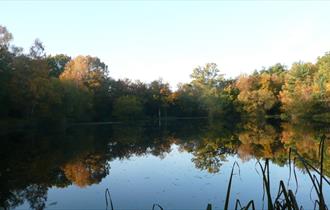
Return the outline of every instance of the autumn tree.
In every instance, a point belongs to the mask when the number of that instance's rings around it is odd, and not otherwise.
[[[268,113],[273,109],[280,106],[279,93],[283,84],[283,77],[284,67],[277,64],[267,70],[263,70],[260,72],[256,72],[252,75],[243,75],[239,77],[236,83],[236,86],[239,90],[239,94],[237,98],[239,102],[243,105],[243,109],[248,115],[263,116]]]
[[[76,87],[91,92],[88,94],[91,98],[92,104],[91,115],[91,119],[100,121],[104,119],[109,119],[110,115],[107,111],[107,106],[110,106],[109,95],[109,85],[110,83],[108,73],[108,69],[107,65],[100,61],[100,59],[96,57],[86,56],[79,56],[74,59],[68,62],[65,67],[63,72],[60,76],[61,81],[68,81],[74,83]],[[106,114],[108,116],[103,116]]]
[[[316,66],[311,63],[304,63],[300,62],[292,65],[291,69],[289,71],[285,76],[285,83],[281,92],[280,93],[280,97],[282,105],[282,109],[286,115],[294,119],[307,116],[314,112],[315,98],[313,91],[314,74],[317,70]]]
[[[83,85],[87,87],[92,90],[101,86],[103,81],[108,77],[108,72],[107,66],[96,57],[86,56],[79,56],[77,57],[66,64],[64,71],[60,76],[61,81],[62,80],[69,80],[73,81],[78,85]]]

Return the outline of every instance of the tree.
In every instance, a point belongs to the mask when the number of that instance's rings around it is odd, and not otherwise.
[[[4,117],[8,115],[10,105],[9,98],[10,98],[9,81],[11,80],[12,70],[11,63],[12,65],[13,58],[13,54],[8,51],[9,44],[12,39],[12,34],[8,32],[6,28],[0,25],[0,116]]]
[[[61,81],[70,81],[74,83],[78,87],[82,89],[87,89],[90,93],[93,109],[92,107],[91,118],[94,120],[100,121],[105,119],[109,119],[110,114],[107,110],[110,105],[111,101],[108,100],[110,96],[110,79],[108,75],[108,67],[96,57],[86,56],[79,56],[74,59],[68,62],[65,67],[63,72],[60,76]]]
[[[107,66],[96,57],[86,56],[79,56],[67,63],[65,67],[64,72],[60,75],[60,79],[63,80],[70,80],[74,81],[77,85],[83,85],[89,88],[89,89],[93,89],[101,86],[103,81],[108,77],[108,70]]]
[[[9,32],[8,31],[6,27],[0,25],[0,51],[3,48],[8,48],[10,42],[13,38],[12,34]]]
[[[282,89],[280,93],[280,97],[282,105],[282,110],[290,117],[294,119],[310,116],[315,111],[314,106],[316,101],[313,92],[313,85],[314,75],[317,70],[316,66],[311,63],[303,63],[302,62],[293,64],[291,68],[285,77],[285,82]]]
[[[200,67],[200,66],[194,69],[192,75],[191,73],[192,83],[191,81],[192,86],[198,90],[200,99],[203,103],[210,117],[212,118],[214,114],[220,107],[218,106],[219,104],[219,94],[225,87],[225,81],[222,74],[220,74],[220,71],[215,63],[209,63],[204,66],[205,67]]]
[[[126,120],[141,119],[143,116],[143,108],[142,104],[136,96],[131,96],[127,95],[129,96],[122,96],[117,99],[114,104],[113,111],[113,115],[119,119],[122,120]]]
[[[221,75],[220,72],[220,71],[215,63],[208,63],[203,67],[200,66],[194,69],[192,74],[191,75],[192,80],[192,84],[202,89],[205,88],[212,89],[210,88],[221,87],[222,83],[224,80],[222,73]]]
[[[64,70],[66,65],[71,59],[72,58],[68,56],[63,54],[57,54],[59,55],[52,56],[48,56],[47,58],[48,64],[50,68],[49,76],[53,77],[57,77],[57,79]]]
[[[31,58],[36,59],[40,59],[45,58],[46,54],[45,53],[45,49],[43,43],[38,39],[36,39],[30,49],[30,54]]]
[[[152,97],[150,101],[149,100],[149,105],[151,105],[151,109],[153,112],[154,113],[151,115],[155,115],[155,111],[157,114],[159,119],[160,117],[161,119],[162,113],[161,115],[162,109],[166,118],[167,114],[167,109],[169,105],[170,101],[169,101],[171,93],[171,91],[168,83],[164,83],[162,79],[158,79],[160,80],[156,80],[150,83],[149,87],[150,93]]]
[[[11,108],[13,113],[21,117],[27,118],[31,118],[35,116],[36,111],[38,111],[41,100],[46,95],[48,90],[47,87],[49,85],[48,70],[48,66],[45,60],[41,58],[31,58],[27,56],[22,55],[14,59],[12,65],[14,70],[11,79],[9,83],[9,87],[11,91],[10,99],[13,104]]]
[[[236,86],[239,90],[239,94],[237,99],[243,106],[243,110],[249,115],[263,116],[270,113],[273,114],[279,114],[280,101],[279,98],[279,93],[283,84],[283,77],[284,67],[278,64],[274,65],[266,70],[265,69],[259,72],[256,72],[252,75],[243,75],[238,78],[236,82]],[[275,109],[275,112],[270,112]]]
[[[178,84],[178,89],[173,93],[171,97],[173,102],[172,111],[175,116],[182,117],[198,117],[207,115],[207,110],[205,109],[199,96],[199,91],[190,84],[180,84],[179,86]]]
[[[317,71],[315,74],[313,83],[313,87],[314,97],[316,101],[317,104],[315,108],[316,108],[318,113],[330,112],[330,51],[323,56],[318,58],[318,60],[316,64]]]
[[[72,121],[87,121],[91,120],[91,117],[89,113],[92,111],[92,93],[85,87],[77,87],[77,86],[74,82],[70,81],[61,81],[62,91],[63,96],[62,101],[62,106],[61,110],[65,117]]]

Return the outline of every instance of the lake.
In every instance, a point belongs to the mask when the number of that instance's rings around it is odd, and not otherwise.
[[[322,173],[327,180],[330,176],[330,130],[324,125],[305,123],[294,124],[275,122],[263,122],[227,123],[200,119],[198,120],[170,120],[166,122],[139,122],[132,124],[74,125],[64,129],[43,129],[11,131],[1,134],[0,151],[0,207],[14,209],[111,209],[110,196],[115,209],[152,209],[154,203],[165,209],[206,209],[207,204],[212,204],[212,209],[224,209],[229,181],[233,170],[229,201],[229,209],[234,209],[237,198],[244,206],[252,199],[257,209],[267,209],[267,191],[263,185],[265,176],[262,170],[269,171],[268,183],[273,202],[279,190],[279,185],[282,180],[286,189],[291,189],[299,205],[307,209],[313,208],[315,201],[318,197],[309,174],[319,176],[311,167],[320,170],[320,141],[324,138]],[[330,185],[323,179],[323,195],[326,205],[330,205]],[[304,161],[311,165],[306,169]]]

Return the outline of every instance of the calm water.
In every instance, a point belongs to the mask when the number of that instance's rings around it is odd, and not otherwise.
[[[223,209],[229,180],[233,164],[236,160],[240,168],[240,173],[236,167],[231,190],[230,207],[234,208],[234,204],[237,198],[244,204],[253,199],[257,208],[267,207],[267,198],[263,199],[263,181],[262,174],[258,161],[263,165],[269,159],[270,181],[272,196],[276,197],[280,180],[283,180],[287,188],[292,189],[296,195],[299,205],[303,205],[305,209],[313,208],[316,193],[302,163],[292,155],[289,163],[289,148],[294,149],[315,167],[319,169],[319,136],[330,134],[326,126],[314,125],[304,123],[300,125],[282,124],[273,124],[250,122],[238,124],[228,124],[198,120],[190,120],[163,122],[161,126],[157,123],[140,123],[136,125],[85,125],[75,126],[59,131],[19,131],[2,134],[0,145],[0,206],[16,209],[106,209],[105,190],[109,189],[115,209],[152,209],[153,203],[158,203],[165,209],[206,209],[207,204],[211,203],[215,209]],[[324,175],[330,177],[330,142],[325,140]],[[330,187],[324,183],[324,196],[328,207],[330,203]]]

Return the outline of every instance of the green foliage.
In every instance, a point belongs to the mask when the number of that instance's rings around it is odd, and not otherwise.
[[[199,91],[190,84],[183,84],[179,85],[178,90],[172,94],[172,98],[173,104],[171,112],[172,112],[174,116],[183,117],[199,116],[203,116],[207,115],[207,110],[205,110],[199,97]]]
[[[316,66],[310,63],[303,63],[295,63],[288,72],[285,76],[285,83],[280,94],[281,101],[282,105],[282,110],[286,113],[293,119],[305,117],[313,115],[315,110],[314,106],[316,103],[315,97],[313,89],[313,79],[314,75],[317,70]]]
[[[121,96],[115,101],[114,106],[113,115],[117,117],[118,119],[122,120],[126,120],[141,119],[143,116],[143,108],[142,104],[136,96]]]
[[[192,74],[191,75],[192,80],[193,78],[192,84],[199,88],[203,89],[207,88],[211,88],[220,87],[223,80],[224,80],[223,75],[219,74],[221,72],[220,71],[215,63],[208,63],[203,67],[200,66],[194,69]]]
[[[91,112],[92,108],[92,93],[86,88],[82,88],[77,86],[74,82],[70,81],[61,81],[63,94],[62,102],[62,108],[61,113],[62,113],[71,121],[89,121],[91,117],[89,114]]]
[[[156,112],[159,118],[163,115],[167,116],[167,109],[171,102],[171,94],[172,94],[168,83],[164,83],[161,79],[154,81],[150,83],[149,88],[148,86],[150,96],[149,99],[148,104],[150,109],[149,111],[147,110],[151,115],[155,115]],[[152,111],[152,113],[149,112]],[[161,113],[164,112],[164,114]]]
[[[208,63],[203,67],[199,67],[194,69],[191,75],[192,80],[191,85],[198,93],[196,96],[205,110],[207,110],[209,117],[213,118],[215,116],[224,114],[226,109],[228,109],[229,103],[231,106],[233,101],[231,96],[229,95],[232,82],[230,81],[226,81],[215,63]]]
[[[56,77],[58,78],[63,72],[66,65],[71,59],[69,56],[63,54],[59,54],[59,55],[52,56],[48,56],[47,59],[48,64],[50,68],[49,75],[49,76]]]

